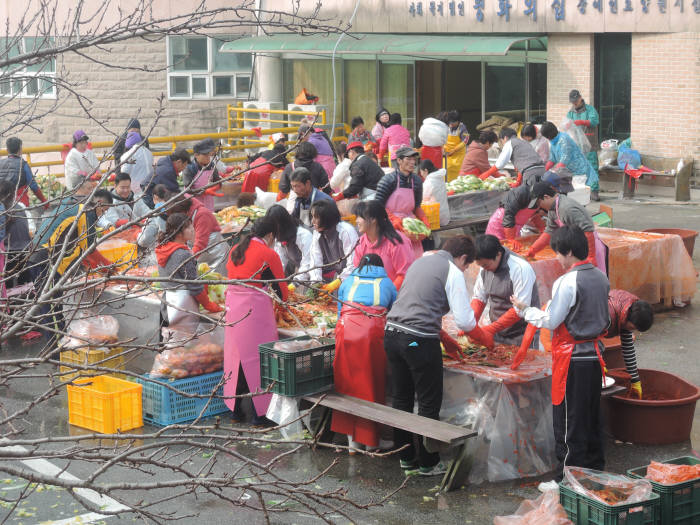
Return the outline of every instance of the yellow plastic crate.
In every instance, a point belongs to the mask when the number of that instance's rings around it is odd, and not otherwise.
[[[267,191],[270,192],[278,193],[279,191],[280,178],[270,178],[269,181]]]
[[[134,243],[129,243],[119,239],[111,240],[111,239],[97,245],[97,250],[107,259],[116,264],[118,270],[124,270],[135,265],[137,258],[137,245]]]
[[[118,431],[123,432],[143,426],[142,411],[142,385],[109,376],[96,376],[76,379],[72,385],[67,385],[69,416],[69,424],[81,427],[105,434],[112,434]]]
[[[428,203],[422,203],[421,207],[425,213],[427,218],[430,225],[430,230],[436,230],[440,228],[440,218],[439,214],[440,210],[440,204],[437,202],[432,202]]]
[[[345,216],[341,218],[342,220],[351,224],[354,226],[356,225],[356,215],[352,214],[351,215]]]
[[[75,364],[84,366],[89,365],[95,365],[101,367],[123,370],[125,369],[125,363],[124,356],[120,355],[124,350],[123,346],[113,348],[99,348],[95,349],[83,348],[72,350],[65,350],[60,353],[60,361],[62,364],[59,369],[61,374],[61,381],[68,381],[80,376],[92,376],[106,373],[106,372],[95,370],[76,369],[69,365]],[[109,373],[113,377],[117,377],[121,379],[125,379],[124,374],[114,373]]]

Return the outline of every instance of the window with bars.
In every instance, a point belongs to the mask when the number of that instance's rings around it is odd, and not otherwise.
[[[168,96],[173,99],[250,98],[253,54],[239,53],[223,53],[219,51],[223,44],[232,39],[225,37],[215,38],[203,36],[169,36],[167,40],[168,64]]]
[[[39,97],[46,98],[56,98],[55,77],[56,67],[55,58],[46,58],[32,57],[32,53],[38,52],[54,45],[54,37],[41,36],[43,37],[0,38],[0,49],[4,50],[1,55],[4,59],[10,59],[26,55],[21,61],[5,67],[0,70],[0,96],[31,98]]]

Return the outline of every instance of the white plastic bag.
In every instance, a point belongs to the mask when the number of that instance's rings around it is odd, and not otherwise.
[[[278,204],[282,206],[286,206],[286,199],[276,202],[277,194],[273,192],[267,192],[263,190],[256,186],[255,190],[256,196],[255,205],[266,210],[272,207],[273,205]]]
[[[571,137],[581,150],[585,154],[591,151],[591,145],[582,128],[576,125],[571,119],[565,118],[559,126],[559,130],[567,133]]]
[[[598,153],[599,166],[617,166],[618,145],[618,141],[614,139],[609,139],[601,142],[601,149]]]
[[[420,141],[424,146],[433,147],[443,146],[446,142],[449,131],[448,126],[443,122],[434,118],[425,118],[418,134]]]

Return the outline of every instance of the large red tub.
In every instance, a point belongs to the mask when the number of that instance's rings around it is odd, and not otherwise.
[[[617,395],[607,398],[608,408],[608,425],[614,438],[626,442],[655,445],[678,443],[689,439],[692,426],[696,402],[700,397],[700,388],[671,373],[648,369],[639,369],[644,395],[659,399],[641,400],[629,398],[624,395]],[[609,375],[616,378],[617,383],[625,383],[624,376],[629,377],[624,369],[609,370]]]

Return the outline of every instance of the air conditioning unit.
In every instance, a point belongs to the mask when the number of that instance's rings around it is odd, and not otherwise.
[[[263,129],[267,129],[285,127],[285,124],[281,122],[275,123],[265,122],[270,119],[277,120],[283,120],[284,116],[281,114],[273,114],[265,112],[271,110],[282,110],[284,105],[280,102],[248,101],[243,103],[244,109],[255,109],[264,110],[259,113],[255,112],[245,113],[244,127],[248,129],[256,127]]]
[[[305,118],[309,120],[316,118],[318,123],[317,126],[326,128],[326,126],[321,126],[320,122],[322,121],[320,114],[321,111],[326,110],[326,121],[330,118],[328,106],[324,105],[308,105],[288,104],[287,110],[296,112],[300,111],[305,113],[305,115],[289,115],[289,127],[299,127],[301,120]]]

